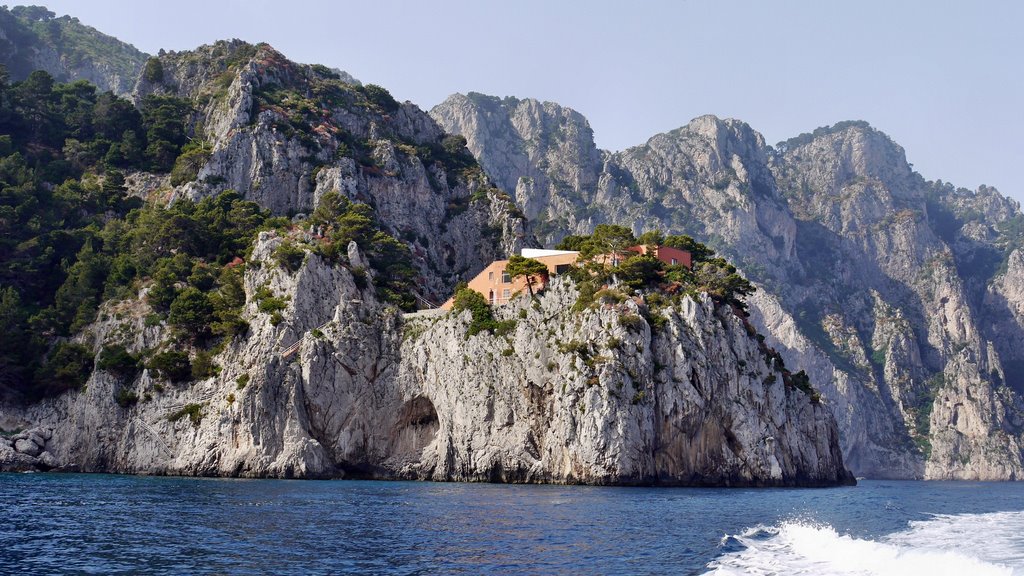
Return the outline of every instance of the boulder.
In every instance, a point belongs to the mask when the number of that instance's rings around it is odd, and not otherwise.
[[[15,441],[14,446],[16,452],[33,457],[37,457],[42,451],[42,447],[31,439],[23,438]]]

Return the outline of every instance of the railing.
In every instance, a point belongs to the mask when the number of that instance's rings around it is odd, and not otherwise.
[[[438,306],[415,291],[410,291],[414,297],[417,301],[424,305],[429,309],[437,308]]]
[[[333,319],[327,321],[315,328],[302,334],[295,342],[282,350],[281,355],[282,359],[287,359],[298,351],[304,339],[310,332],[321,330],[334,321]]]
[[[169,458],[174,455],[173,454],[161,436],[149,425],[136,415],[132,420],[139,425],[145,430],[149,432],[154,438]]]

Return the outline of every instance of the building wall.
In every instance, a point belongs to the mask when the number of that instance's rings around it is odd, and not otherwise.
[[[682,250],[665,246],[657,246],[652,254],[659,260],[669,265],[683,265],[688,268],[692,268],[692,255],[687,251]],[[637,252],[641,254],[648,254],[650,251],[647,245],[638,245],[629,248],[630,251]]]
[[[663,262],[670,265],[682,265],[688,268],[692,268],[692,256],[690,252],[666,246],[658,246],[656,257]]]
[[[491,305],[501,305],[507,303],[518,294],[528,292],[526,278],[508,278],[504,273],[509,260],[499,260],[493,262],[482,271],[468,283],[468,287],[484,296]],[[578,257],[578,253],[574,252],[534,258],[546,265],[551,275],[555,275],[563,272],[565,267],[570,266],[575,263]],[[534,292],[541,290],[546,286],[547,278],[538,278],[534,285]],[[454,299],[450,299],[443,304],[441,308],[450,309]]]
[[[504,273],[509,260],[499,260],[493,262],[468,283],[468,287],[484,296],[491,305],[504,305],[519,294],[528,291],[526,278],[509,278]],[[547,266],[550,275],[556,275],[564,272],[567,267],[573,265],[579,258],[578,252],[561,252],[547,256],[539,256],[534,258]],[[688,268],[692,267],[692,258],[689,252],[659,245],[653,252],[656,258],[669,265],[680,264]],[[616,264],[632,251],[646,255],[649,251],[647,245],[638,245],[631,248],[624,254],[594,256],[594,261]],[[546,285],[548,278],[539,278],[534,285],[534,292],[541,291]],[[450,309],[453,304],[453,297],[440,306],[445,309]]]

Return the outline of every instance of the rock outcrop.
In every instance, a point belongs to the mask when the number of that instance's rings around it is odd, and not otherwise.
[[[703,116],[676,130],[652,137],[646,144],[613,154],[596,149],[584,118],[556,104],[473,95],[454,95],[431,112],[445,129],[463,135],[487,172],[515,194],[533,220],[532,229],[546,246],[570,233],[587,233],[600,222],[632,225],[636,232],[653,229],[693,235],[736,262],[761,289],[751,302],[754,321],[791,366],[807,369],[837,414],[847,463],[856,474],[873,477],[1009,479],[1024,473],[1024,457],[1019,450],[1024,343],[1019,284],[1022,216],[1018,204],[987,187],[972,192],[925,180],[911,169],[900,146],[862,122],[847,122],[769,147],[760,135],[742,122]]]
[[[409,102],[399,103],[380,87],[361,85],[349,76],[323,67],[295,64],[268,45],[253,45],[234,40],[160,56],[162,75],[158,82],[140,78],[133,95],[140,102],[149,94],[173,95],[191,101],[196,111],[191,123],[201,127],[210,151],[195,178],[168,191],[150,188],[135,191],[142,196],[159,192],[169,201],[183,197],[198,199],[231,189],[277,214],[309,214],[327,192],[337,192],[352,200],[370,204],[383,229],[406,242],[414,255],[425,297],[440,303],[459,280],[466,280],[493,260],[514,252],[531,240],[524,231],[525,219],[510,197],[494,187],[463,146],[444,142],[447,135],[427,114]]]
[[[743,320],[704,296],[655,310],[633,300],[572,313],[577,290],[569,279],[558,281],[536,301],[525,296],[496,311],[506,321],[504,334],[467,334],[469,313],[403,315],[377,302],[372,285],[359,288],[349,270],[310,253],[294,274],[274,265],[271,255],[282,239],[272,232],[260,235],[245,280],[249,335],[235,338],[215,359],[221,373],[203,380],[177,384],[161,381],[149,369],[130,377],[97,369],[84,389],[26,407],[0,408],[0,426],[29,430],[0,441],[0,460],[7,469],[32,467],[132,473],[274,477],[356,477],[554,483],[787,486],[840,484],[853,480],[842,464],[837,428],[830,411],[811,394],[788,385]],[[150,311],[142,298],[107,309],[79,338],[96,349],[115,342],[134,352],[165,339],[166,327],[144,325]],[[258,310],[254,295],[261,286],[289,302],[279,324]],[[662,317],[654,328],[644,315]]]
[[[248,333],[219,352],[220,375],[186,385],[164,383],[148,371],[130,377],[96,369],[85,388],[29,407],[5,406],[1,420],[0,457],[5,466],[157,473],[265,476],[340,476],[609,483],[829,484],[845,480],[837,445],[856,474],[875,477],[1007,479],[1024,474],[1024,291],[1024,220],[1018,205],[986,187],[973,192],[922,179],[892,140],[861,122],[845,123],[770,146],[746,123],[707,116],[620,153],[597,150],[586,118],[554,103],[456,94],[430,114],[335,69],[292,63],[268,45],[229,41],[150,58],[42,8],[0,9],[0,50],[17,80],[39,67],[61,79],[84,78],[145,103],[150,95],[172,96],[187,102],[188,158],[169,175],[126,173],[129,193],[152,202],[195,200],[232,190],[277,215],[303,220],[331,192],[371,206],[375,224],[412,253],[420,302],[441,300],[493,259],[608,222],[695,236],[735,262],[762,288],[752,300],[752,320],[792,368],[807,370],[825,401],[821,404],[785,384],[741,321],[700,299],[683,301],[653,330],[636,302],[575,316],[567,311],[573,288],[559,285],[537,303],[503,309],[518,326],[506,336],[463,336],[464,318],[405,319],[377,300],[356,246],[348,252],[348,269],[310,254],[296,273],[286,273],[267,259],[281,237],[262,235],[246,275]],[[72,339],[98,352],[113,342],[135,352],[169,346],[168,327],[146,322],[145,281],[137,298],[103,304],[100,319]],[[259,289],[290,298],[282,318],[269,318],[253,299]],[[95,41],[78,46],[67,31],[92,34]],[[107,45],[101,58],[85,48]],[[317,230],[291,231],[316,239]]]

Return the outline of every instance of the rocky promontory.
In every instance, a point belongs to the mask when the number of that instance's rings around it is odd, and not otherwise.
[[[234,339],[215,359],[220,374],[201,380],[173,383],[148,368],[130,377],[97,368],[83,389],[28,406],[5,405],[0,411],[0,427],[23,430],[0,444],[4,467],[151,474],[321,478],[338,477],[557,483],[776,486],[834,485],[853,480],[843,465],[834,417],[812,392],[793,387],[741,317],[707,297],[683,298],[678,304],[654,309],[639,299],[603,302],[575,313],[576,286],[566,277],[536,299],[524,296],[495,311],[504,329],[469,335],[470,312],[404,314],[377,301],[371,285],[360,288],[349,269],[310,253],[295,273],[275,265],[271,256],[283,239],[265,232],[257,242],[245,280],[249,334]],[[134,353],[165,338],[163,326],[144,327],[148,306],[140,300],[107,310],[83,333],[99,355],[102,345],[117,343]],[[277,324],[257,306],[256,295],[262,286],[289,303]]]

